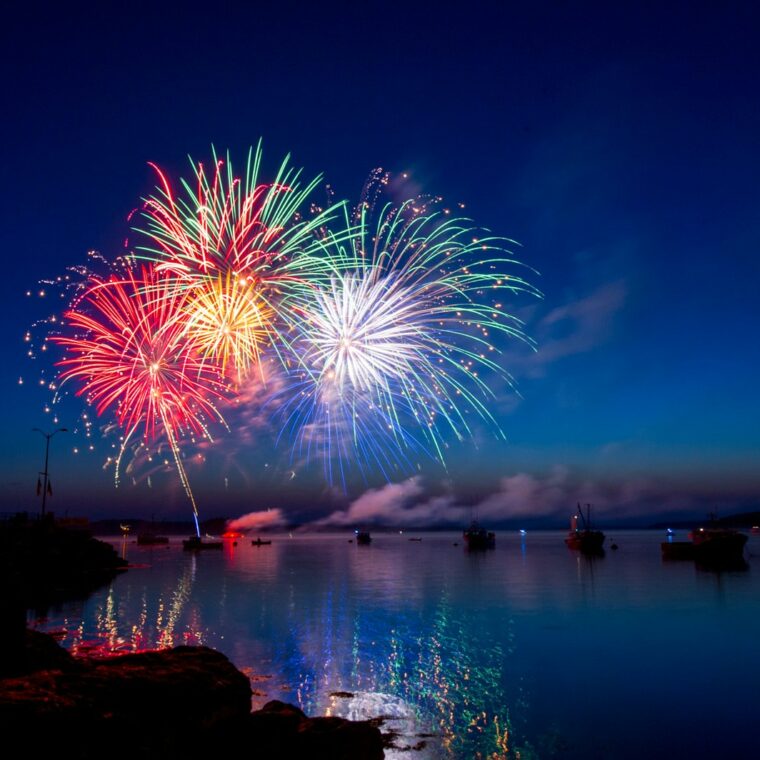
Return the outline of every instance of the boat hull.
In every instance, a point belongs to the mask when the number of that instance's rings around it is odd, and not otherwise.
[[[196,537],[192,537],[183,541],[183,549],[190,551],[199,551],[211,549],[223,549],[223,541],[204,541]]]
[[[744,548],[748,539],[746,535],[738,532],[726,529],[702,529],[693,531],[690,535],[691,541],[687,542],[662,542],[661,547],[663,559],[674,560],[693,560],[702,565],[711,566],[742,565],[744,561]]]
[[[137,545],[164,545],[169,544],[169,538],[166,536],[147,534],[139,534],[137,538]]]
[[[476,551],[491,549],[495,549],[495,533],[483,530],[477,531],[466,531],[463,534],[467,550]]]
[[[695,537],[694,542],[695,558],[698,562],[707,563],[735,562],[743,560],[744,547],[747,541],[747,536],[738,532],[710,536],[700,539]]]
[[[603,550],[603,546],[605,539],[605,535],[600,531],[585,530],[587,531],[577,530],[571,532],[565,540],[566,545],[571,549],[580,551],[586,553],[601,553]]]

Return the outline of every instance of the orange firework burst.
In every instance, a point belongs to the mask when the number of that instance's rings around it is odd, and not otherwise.
[[[301,215],[310,196],[320,181],[320,176],[302,184],[300,170],[291,168],[286,157],[272,182],[261,182],[261,145],[250,151],[244,175],[235,176],[230,161],[213,154],[213,168],[210,172],[201,164],[194,165],[192,182],[182,182],[182,190],[177,192],[165,174],[153,164],[160,181],[155,193],[146,199],[143,211],[144,225],[136,230],[145,236],[146,244],[138,247],[160,272],[173,276],[181,287],[193,292],[191,328],[204,353],[224,366],[233,365],[240,381],[258,361],[263,342],[278,348],[286,342],[283,335],[295,319],[290,308],[294,294],[329,279],[330,269],[326,254],[325,237],[339,243],[325,225],[345,210],[343,202],[323,210],[311,204],[309,216]]]
[[[187,311],[187,333],[194,346],[206,357],[216,362],[224,373],[230,364],[237,369],[239,381],[246,374],[250,366],[259,363],[260,353],[266,342],[273,314],[272,310],[261,297],[252,278],[233,276],[229,271],[225,277],[220,276],[189,291],[186,307]]]

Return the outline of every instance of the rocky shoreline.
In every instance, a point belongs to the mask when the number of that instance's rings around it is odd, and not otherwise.
[[[219,652],[206,647],[179,647],[167,650],[125,655],[97,661],[75,659],[46,634],[27,630],[24,650],[15,675],[0,680],[0,729],[6,746],[33,746],[35,752],[88,760],[105,756],[121,758],[198,758],[235,752],[258,758],[322,758],[326,760],[383,759],[383,739],[378,728],[369,722],[355,722],[333,717],[308,718],[299,708],[274,700],[252,713],[250,680]]]
[[[75,658],[48,635],[25,629],[26,609],[43,610],[68,598],[83,598],[126,567],[111,546],[98,541],[85,532],[62,528],[51,519],[33,520],[21,515],[0,523],[0,731],[6,747],[23,747],[32,758],[50,753],[59,758],[133,758],[189,759],[235,753],[254,758],[321,758],[332,760],[379,760],[384,757],[382,736],[376,725],[333,717],[308,718],[298,707],[273,700],[252,713],[250,680],[221,653],[206,647],[186,647],[118,656],[96,661]]]
[[[94,539],[87,530],[73,529],[61,526],[51,514],[38,518],[21,513],[0,521],[0,677],[13,673],[17,667],[17,659],[25,648],[26,610],[33,610],[37,616],[43,616],[47,610],[69,600],[84,599],[99,587],[107,583],[127,568],[127,564],[110,545]]]

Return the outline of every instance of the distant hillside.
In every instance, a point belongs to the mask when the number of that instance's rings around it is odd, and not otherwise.
[[[96,535],[109,536],[121,534],[121,525],[130,525],[130,535],[136,535],[141,532],[149,531],[166,535],[182,535],[186,536],[194,532],[194,525],[189,521],[153,521],[141,519],[121,518],[123,519],[104,519],[91,522],[89,526],[92,533]]]
[[[130,536],[134,536],[142,532],[149,532],[164,535],[178,535],[187,536],[195,533],[195,527],[193,521],[169,520],[157,520],[153,521],[145,519],[123,518],[97,520],[90,522],[88,528],[93,534],[103,536],[113,536],[121,534],[121,525],[130,525]],[[220,535],[226,530],[226,526],[231,518],[214,518],[201,522],[201,532],[210,535]]]
[[[760,511],[749,512],[723,516],[719,516],[714,522],[722,527],[743,528],[750,528],[754,526],[760,525]],[[703,519],[662,522],[659,522],[648,526],[653,529],[676,528],[691,528],[697,525],[706,523],[710,521],[707,515]]]

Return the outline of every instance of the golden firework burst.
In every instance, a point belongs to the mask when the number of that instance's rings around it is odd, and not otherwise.
[[[254,278],[236,275],[230,272],[224,276],[220,275],[196,288],[187,303],[187,335],[202,355],[218,363],[224,373],[228,367],[234,368],[240,380],[245,377],[253,366],[258,364],[262,347],[266,344],[272,328],[273,311],[262,297]]]

